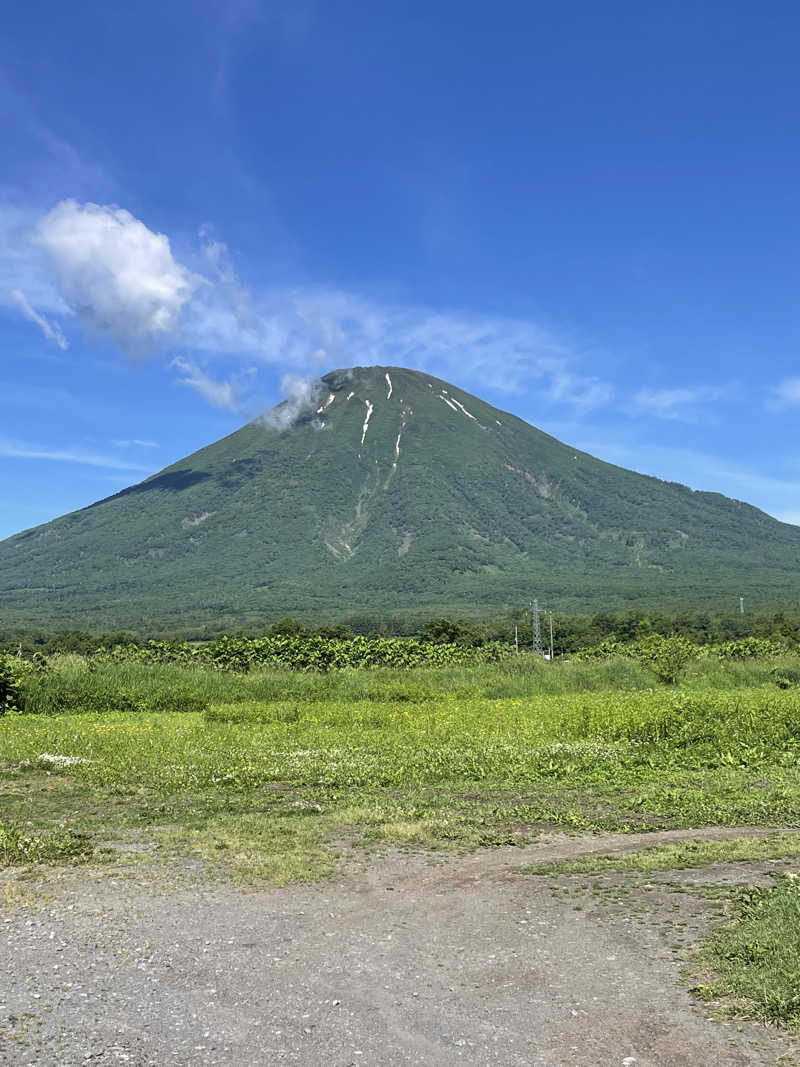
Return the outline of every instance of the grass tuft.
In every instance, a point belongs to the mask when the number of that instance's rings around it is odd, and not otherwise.
[[[18,865],[60,862],[87,857],[93,851],[92,846],[86,836],[76,833],[71,828],[61,827],[47,831],[32,831],[8,824],[0,824],[0,865]]]
[[[800,1033],[800,879],[795,875],[785,875],[774,888],[750,888],[740,892],[737,904],[738,913],[733,922],[717,930],[702,949],[700,958],[715,974],[711,980],[696,987],[695,992],[705,1000],[723,998],[727,1008],[734,1014],[784,1026],[794,1033]]]
[[[651,846],[634,852],[588,855],[572,859],[554,861],[523,867],[519,873],[541,875],[570,874],[593,874],[608,871],[628,871],[651,872],[704,867],[719,863],[761,862],[800,856],[800,832],[753,837],[734,837],[722,840],[695,839]]]

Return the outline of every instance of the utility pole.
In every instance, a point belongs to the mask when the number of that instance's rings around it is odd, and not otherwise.
[[[541,639],[540,617],[538,603],[538,599],[531,600],[532,628],[532,653],[541,657],[543,654]]]
[[[553,660],[554,654],[553,631],[553,612],[549,610],[549,634],[550,640],[549,655],[549,659],[551,663]]]
[[[518,626],[519,625],[515,624],[515,650],[516,654],[519,654],[519,643],[518,630]]]

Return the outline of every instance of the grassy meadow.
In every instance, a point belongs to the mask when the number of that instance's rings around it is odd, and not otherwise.
[[[433,849],[524,844],[546,828],[630,831],[717,826],[800,827],[800,657],[787,655],[736,659],[705,655],[684,662],[677,685],[658,682],[658,672],[630,655],[550,664],[523,654],[487,664],[415,669],[300,671],[261,668],[240,672],[204,666],[61,655],[22,673],[0,719],[0,864],[34,871],[41,864],[152,864],[232,878],[242,884],[286,884],[323,877],[353,851],[391,845]],[[797,886],[788,878],[771,889],[754,891],[702,950],[708,982],[697,987],[701,996],[726,998],[738,1011],[800,1029],[800,946],[796,938]],[[800,856],[800,834],[661,844],[626,856],[593,857],[529,870],[531,874],[596,874],[604,870],[657,871],[729,861],[754,862]]]
[[[689,664],[678,686],[660,685],[646,668],[632,659],[548,664],[523,655],[492,665],[416,670],[236,673],[167,664],[115,663],[65,656],[23,679],[24,713],[0,717],[0,854],[6,858],[101,857],[131,847],[152,855],[197,856],[241,880],[265,879],[279,884],[329,871],[342,851],[370,843],[449,847],[525,842],[544,826],[619,830],[735,824],[794,827],[800,819],[800,689],[775,685],[776,661],[725,662],[705,658]],[[783,659],[777,666],[790,674],[798,663]]]

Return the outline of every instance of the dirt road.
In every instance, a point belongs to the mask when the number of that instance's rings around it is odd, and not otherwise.
[[[0,1063],[14,1065],[266,1065],[381,1067],[496,1065],[504,1067],[660,1067],[797,1063],[800,1058],[790,1042],[762,1026],[714,1022],[681,978],[682,956],[713,921],[709,899],[678,889],[691,883],[756,881],[770,866],[734,865],[648,876],[539,877],[518,873],[523,864],[595,851],[626,849],[694,834],[549,836],[528,847],[461,855],[389,854],[314,886],[244,892],[190,870],[168,884],[150,867],[78,873],[53,882],[51,899],[0,909]]]

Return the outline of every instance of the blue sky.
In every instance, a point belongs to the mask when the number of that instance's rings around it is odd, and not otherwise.
[[[786,521],[800,523],[798,240],[800,236],[800,81],[796,60],[800,15],[797,4],[578,2],[566,5],[519,2],[237,2],[81,3],[32,0],[5,13],[0,67],[0,538],[106,496],[235,429],[310,377],[344,365],[386,363],[414,366],[444,378],[609,461],[749,501]]]

